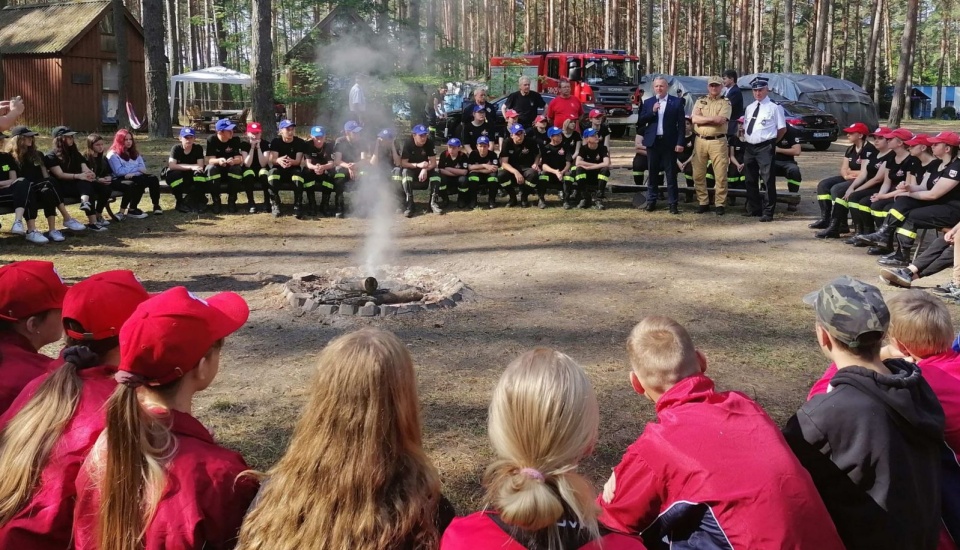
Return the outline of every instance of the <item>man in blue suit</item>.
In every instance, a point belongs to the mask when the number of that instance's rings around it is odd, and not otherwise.
[[[647,150],[649,171],[650,175],[647,193],[646,211],[650,212],[656,209],[659,187],[665,176],[666,180],[669,210],[671,214],[679,214],[676,155],[684,150],[685,113],[683,100],[667,93],[669,85],[664,77],[657,77],[653,84],[655,95],[644,101],[638,121],[638,127],[646,126],[643,136],[643,143]]]

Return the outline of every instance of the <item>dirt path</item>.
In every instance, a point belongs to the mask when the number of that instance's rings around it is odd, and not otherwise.
[[[627,382],[624,341],[632,325],[647,313],[669,314],[685,324],[710,361],[709,372],[722,388],[738,389],[756,398],[781,423],[794,411],[826,364],[813,342],[813,314],[800,303],[801,296],[842,273],[877,281],[875,260],[838,242],[817,241],[806,226],[814,215],[813,189],[818,180],[836,172],[843,148],[835,144],[828,153],[805,152],[801,160],[804,200],[797,214],[779,214],[775,223],[763,224],[739,216],[739,205],[724,217],[694,215],[692,205],[680,217],[632,210],[628,195],[618,195],[606,212],[584,211],[499,209],[397,219],[394,261],[458,274],[476,293],[477,299],[450,310],[397,319],[320,318],[295,314],[280,296],[280,284],[293,273],[356,264],[367,221],[356,219],[312,221],[244,215],[188,217],[176,214],[113,226],[106,235],[81,235],[63,246],[31,247],[19,239],[2,238],[3,258],[10,260],[41,256],[54,260],[64,276],[75,278],[107,268],[132,268],[152,291],[181,284],[202,293],[233,289],[248,298],[253,311],[249,323],[229,341],[219,382],[199,397],[197,411],[225,444],[243,451],[253,466],[266,469],[282,452],[319,350],[334,336],[361,326],[372,325],[392,329],[408,344],[418,367],[427,445],[443,475],[446,492],[463,512],[480,504],[479,478],[490,456],[484,428],[489,394],[502,368],[520,352],[534,346],[555,347],[571,355],[588,369],[601,400],[602,431],[597,453],[584,467],[600,483],[653,413],[653,405],[634,395]],[[633,154],[623,146],[616,148],[616,161],[625,165]],[[923,282],[928,286],[947,281],[946,273]]]

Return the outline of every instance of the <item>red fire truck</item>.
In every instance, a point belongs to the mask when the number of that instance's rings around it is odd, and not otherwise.
[[[560,80],[571,80],[572,94],[581,100],[588,109],[598,108],[603,110],[614,135],[620,135],[625,128],[636,123],[637,111],[632,101],[633,95],[638,85],[638,57],[627,54],[625,50],[606,50],[596,49],[589,52],[565,52],[539,51],[509,56],[494,57],[490,59],[490,93],[495,97],[515,90],[518,78],[522,75],[529,76],[532,81],[532,88],[542,93],[558,95]]]

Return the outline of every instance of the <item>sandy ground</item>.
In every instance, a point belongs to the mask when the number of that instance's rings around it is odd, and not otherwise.
[[[396,220],[392,262],[405,265],[420,265],[459,275],[476,293],[476,298],[453,309],[394,319],[324,318],[300,314],[282,300],[281,283],[294,273],[357,264],[368,222],[362,219],[298,221],[289,216],[276,220],[266,215],[189,216],[173,213],[112,226],[107,234],[76,236],[63,245],[33,246],[9,235],[0,239],[2,260],[45,258],[55,261],[64,277],[76,279],[98,270],[132,268],[152,292],[181,284],[201,294],[233,289],[250,301],[250,322],[228,341],[219,381],[197,398],[195,411],[225,445],[242,451],[255,468],[268,468],[282,453],[320,349],[333,337],[363,326],[379,326],[396,332],[408,345],[417,365],[427,447],[441,472],[446,493],[462,513],[483,504],[479,479],[491,455],[484,431],[489,394],[506,363],[533,346],[554,347],[572,356],[588,370],[599,396],[603,426],[597,452],[582,466],[600,486],[625,449],[654,415],[653,405],[631,392],[625,361],[625,338],[635,322],[647,314],[668,314],[686,325],[709,360],[709,372],[721,388],[740,390],[755,398],[782,424],[802,402],[810,385],[827,366],[813,340],[813,315],[799,298],[842,273],[878,282],[875,259],[836,241],[817,241],[807,227],[817,210],[812,198],[817,180],[835,174],[844,148],[836,143],[828,152],[805,151],[801,159],[804,199],[797,214],[779,212],[773,224],[740,217],[742,201],[725,216],[695,215],[691,204],[680,217],[634,210],[627,195],[616,195],[607,211],[562,211],[553,200],[553,208],[459,212]],[[627,143],[615,147],[615,162],[627,166],[632,155]],[[947,272],[923,281],[925,287],[948,281]],[[613,179],[625,181],[629,173],[620,170]]]

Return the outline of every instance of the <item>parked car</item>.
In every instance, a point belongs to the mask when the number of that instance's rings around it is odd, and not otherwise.
[[[819,151],[827,150],[832,142],[838,140],[840,129],[837,119],[832,115],[811,104],[788,100],[776,93],[769,92],[768,97],[783,108],[787,124],[798,132],[803,143],[808,143]],[[746,107],[752,102],[752,90],[748,88],[742,88]]]

